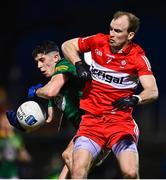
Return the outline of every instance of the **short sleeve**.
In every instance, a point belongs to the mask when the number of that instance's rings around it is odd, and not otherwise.
[[[151,67],[151,65],[147,57],[143,54],[141,56],[140,54],[137,58],[136,68],[138,73],[138,76],[146,75],[150,75],[153,74]]]
[[[76,74],[76,70],[74,65],[73,65],[67,60],[66,59],[62,59],[62,61],[61,59],[55,67],[55,74],[54,72],[53,76],[57,74],[63,74],[70,73],[74,75]]]

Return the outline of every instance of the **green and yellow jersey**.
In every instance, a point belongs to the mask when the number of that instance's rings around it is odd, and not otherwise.
[[[80,98],[82,95],[82,89],[84,85],[84,83],[80,81],[77,77],[76,70],[75,66],[73,65],[67,60],[63,58],[64,59],[59,60],[55,67],[55,72],[53,75],[53,76],[59,74],[65,74],[68,76],[68,80],[67,81],[60,91],[60,92],[55,98],[54,96],[54,100],[49,100],[49,102],[48,106],[52,106],[52,102],[53,103],[64,113],[64,119],[69,120],[72,122],[74,127],[78,128],[79,123],[80,123],[82,111],[79,108],[79,102]]]

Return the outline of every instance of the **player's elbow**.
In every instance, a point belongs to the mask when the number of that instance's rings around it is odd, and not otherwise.
[[[154,89],[150,89],[152,90],[148,93],[150,94],[149,98],[149,102],[152,102],[158,99],[159,95],[158,89],[156,88]]]
[[[68,50],[70,46],[70,41],[68,40],[69,41],[65,41],[63,44],[62,42],[61,49],[64,54],[65,55]]]
[[[65,49],[68,44],[68,41],[66,41],[62,43],[61,47],[62,51]]]
[[[79,52],[78,43],[78,38],[73,38],[75,39],[71,39],[66,41],[62,43],[61,48],[62,51],[64,55],[69,54],[71,54],[69,53],[74,51],[75,52]]]
[[[159,92],[157,88],[153,90],[152,91],[152,96],[153,100],[154,100],[158,99],[159,95]]]

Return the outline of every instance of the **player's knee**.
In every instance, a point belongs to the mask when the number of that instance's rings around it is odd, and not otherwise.
[[[62,157],[65,161],[69,159],[69,155],[68,152],[64,151],[62,154]]]
[[[138,171],[139,170],[134,168],[130,168],[127,170],[126,168],[126,170],[122,172],[123,176],[123,178],[128,179],[135,179],[139,178]]]
[[[71,157],[68,151],[64,151],[62,154],[62,157],[65,162],[68,163],[72,160],[71,159],[70,157]]]

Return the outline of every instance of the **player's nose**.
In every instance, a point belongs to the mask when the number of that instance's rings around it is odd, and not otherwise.
[[[42,64],[39,60],[38,62],[38,68],[41,68],[42,66]]]

